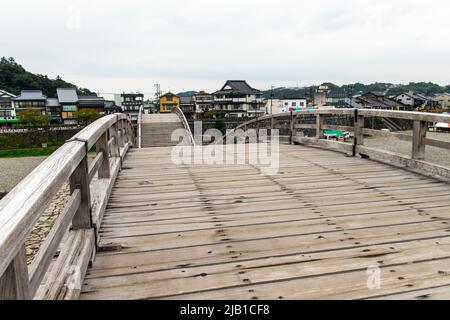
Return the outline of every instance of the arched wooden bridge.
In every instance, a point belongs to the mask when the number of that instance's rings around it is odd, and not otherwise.
[[[139,120],[150,125],[138,128],[136,136],[128,118],[122,114],[105,116],[81,131],[42,163],[0,202],[0,297],[4,299],[348,299],[429,299],[450,298],[450,169],[425,162],[425,145],[450,149],[450,143],[427,138],[427,123],[450,122],[450,116],[424,113],[371,110],[336,109],[296,112],[264,117],[242,124],[242,129],[281,129],[289,133],[286,142],[279,145],[279,168],[277,174],[264,176],[261,166],[249,163],[235,165],[175,164],[171,159],[172,147],[144,147],[141,141],[153,121]],[[33,227],[60,188],[67,182],[70,186],[70,198],[34,259],[27,265],[24,244]],[[366,147],[364,143],[364,135],[379,135],[411,141],[411,157]],[[364,128],[365,118],[383,117],[413,121],[413,136]],[[323,139],[324,129],[341,129],[353,132],[354,138],[344,143]],[[349,125],[330,125],[326,119],[336,116],[347,118]],[[299,129],[315,130],[314,138],[296,134]],[[178,112],[178,122],[177,126],[189,128],[183,115]],[[246,144],[245,155],[251,153],[255,144]],[[237,145],[226,145],[237,153]],[[195,143],[188,133],[188,142]]]

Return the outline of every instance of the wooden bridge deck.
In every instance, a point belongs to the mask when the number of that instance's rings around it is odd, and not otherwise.
[[[345,156],[334,152],[300,146],[280,145],[280,173],[274,176],[263,176],[254,165],[228,167],[210,166],[176,166],[170,160],[170,148],[131,149],[115,184],[100,231],[100,245],[119,250],[97,252],[93,267],[88,270],[80,299],[334,299],[387,298],[450,298],[450,185],[436,180],[365,159]],[[381,283],[379,289],[366,287],[371,279],[367,267],[379,267]]]

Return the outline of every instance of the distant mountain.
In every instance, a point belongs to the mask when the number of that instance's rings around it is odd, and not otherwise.
[[[198,93],[197,91],[184,91],[186,92],[181,92],[177,93],[177,96],[182,97],[190,97]]]
[[[402,84],[380,83],[367,84],[358,83],[339,86],[332,83],[323,83],[329,88],[331,92],[345,92],[354,95],[364,93],[369,91],[378,92],[382,92],[389,96],[397,95],[409,90],[430,96],[441,93],[446,92],[450,93],[450,85],[446,86],[442,86],[429,82],[422,82],[416,83],[412,82],[406,85]],[[263,91],[264,97],[268,98],[272,97],[276,99],[287,98],[303,98],[307,96],[309,97],[320,87],[316,86],[308,86],[310,87],[296,88],[291,88],[281,87]]]
[[[79,95],[94,95],[96,94],[85,88],[80,88],[70,83],[65,81],[58,76],[54,79],[47,78],[49,76],[38,74],[34,74],[26,70],[12,58],[0,58],[0,88],[16,95],[20,94],[21,90],[33,89],[40,90],[49,97],[56,96],[56,88],[75,87]]]

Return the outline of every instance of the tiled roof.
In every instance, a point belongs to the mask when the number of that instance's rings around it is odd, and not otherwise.
[[[222,88],[222,89],[212,94],[216,94],[214,95],[223,94],[261,94],[261,91],[258,90],[253,88],[249,85],[247,83],[245,80],[228,80]],[[227,88],[229,87],[230,89]]]
[[[57,98],[47,98],[46,105],[48,107],[59,107],[60,105],[60,104]]]
[[[44,95],[43,95],[41,90],[22,90],[20,95],[13,100],[17,100],[19,101],[23,100],[45,100],[48,98]]]
[[[58,88],[57,90],[57,94],[59,102],[63,104],[66,103],[76,103],[78,102],[78,98],[77,93],[75,88]]]

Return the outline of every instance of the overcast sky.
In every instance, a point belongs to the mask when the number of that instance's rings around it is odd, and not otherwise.
[[[152,94],[154,83],[159,82],[163,91],[202,90],[211,91],[218,90],[226,79],[245,79],[256,88],[267,89],[271,86],[303,86],[329,81],[340,84],[354,82],[384,82],[405,83],[411,81],[430,81],[450,85],[450,0],[316,0],[307,1],[275,0],[271,1],[235,0],[218,1],[212,0],[110,0],[106,1],[92,0],[2,0],[0,56],[12,56],[28,70],[53,77],[59,75],[66,80],[95,91],[107,93],[127,91],[137,91]]]

